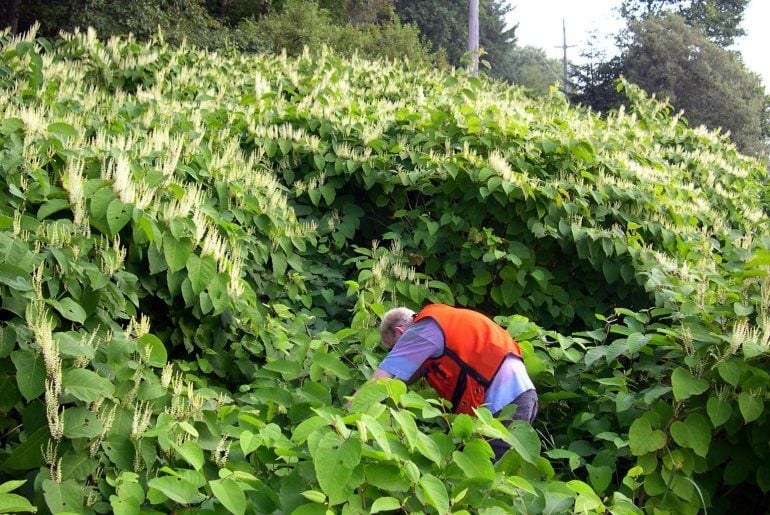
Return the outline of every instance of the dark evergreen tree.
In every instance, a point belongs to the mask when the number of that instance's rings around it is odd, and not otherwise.
[[[12,33],[16,33],[18,30],[18,26],[21,3],[21,0],[8,0],[1,5],[0,6],[0,29],[5,28],[10,28]]]

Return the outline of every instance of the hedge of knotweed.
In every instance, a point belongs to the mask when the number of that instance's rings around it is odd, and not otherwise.
[[[725,137],[687,125],[631,85],[624,85],[635,109],[603,118],[568,105],[558,93],[536,102],[506,85],[392,63],[340,59],[322,50],[296,58],[213,53],[129,40],[98,41],[92,32],[52,41],[4,37],[0,80],[2,197],[0,201],[2,316],[2,481],[1,502],[59,512],[127,512],[185,509],[220,512],[525,511],[725,511],[755,498],[759,507],[769,485],[764,435],[770,295],[763,172],[757,163],[738,154]],[[544,403],[536,431],[518,424],[507,436],[515,449],[494,469],[483,436],[499,435],[500,426],[483,411],[478,418],[454,417],[426,389],[409,392],[398,382],[368,386],[349,412],[339,407],[377,362],[375,317],[396,302],[416,307],[429,300],[469,305],[495,315],[521,341]]]

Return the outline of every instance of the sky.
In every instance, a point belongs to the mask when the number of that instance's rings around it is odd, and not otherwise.
[[[575,45],[567,50],[568,60],[579,61],[581,51],[586,49],[589,36],[593,31],[598,37],[598,41],[606,42],[606,50],[611,53],[614,46],[612,35],[624,26],[617,12],[622,0],[507,0],[514,8],[509,17],[510,23],[519,23],[516,32],[518,46],[530,45],[543,48],[549,56],[561,59],[563,54],[562,20],[565,22],[567,45]],[[747,34],[738,40],[734,48],[740,51],[748,68],[762,77],[766,92],[770,90],[770,31],[767,26],[770,15],[770,0],[751,0],[747,8],[742,25]]]

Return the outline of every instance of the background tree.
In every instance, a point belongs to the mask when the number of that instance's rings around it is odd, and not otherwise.
[[[454,66],[461,66],[467,50],[468,32],[468,17],[469,1],[448,2],[441,0],[395,0],[394,5],[396,13],[403,22],[416,25],[434,51],[445,52],[448,62]],[[511,52],[515,49],[516,39],[515,33],[516,25],[508,27],[506,18],[512,9],[507,2],[500,0],[479,0],[479,43],[485,54],[481,58],[489,63],[490,69],[486,72],[491,76],[511,80],[513,75]]]
[[[617,107],[624,101],[614,87],[621,75],[662,98],[669,98],[676,109],[682,109],[690,123],[728,130],[741,151],[756,155],[768,153],[770,117],[767,110],[768,98],[758,76],[747,69],[738,54],[723,48],[743,33],[739,24],[748,1],[744,0],[624,0],[620,12],[629,22],[629,28],[617,35],[617,43],[620,53],[612,58],[597,54],[583,56],[586,64],[575,66],[571,77],[575,91],[572,99],[603,112]]]
[[[30,0],[22,5],[19,14],[19,25],[23,31],[37,21],[41,24],[40,36],[54,36],[62,30],[70,32],[77,28],[94,27],[101,38],[131,33],[141,40],[146,39],[160,28],[169,42],[178,42],[184,39],[195,45],[214,49],[231,47],[250,52],[278,52],[284,49],[290,54],[298,54],[306,46],[314,50],[325,44],[347,55],[354,53],[372,57],[407,58],[414,62],[430,63],[429,51],[421,44],[418,28],[401,24],[394,14],[391,0],[348,0],[341,2],[329,0],[217,0],[137,0],[130,2],[119,0],[92,0],[86,3],[75,0]]]
[[[420,33],[416,27],[409,25],[402,25],[398,19],[392,16],[386,17],[383,10],[381,15],[383,19],[377,23],[362,23],[354,24],[337,22],[340,12],[334,13],[320,6],[317,2],[308,0],[287,0],[281,9],[273,11],[256,21],[244,20],[238,27],[238,40],[243,48],[254,51],[280,52],[283,48],[291,55],[295,55],[303,51],[304,46],[314,49],[327,45],[341,53],[349,55],[356,52],[365,56],[395,58],[407,58],[412,62],[430,63],[429,51],[420,43]]]
[[[749,0],[623,0],[620,10],[621,16],[630,22],[636,22],[641,21],[650,16],[659,16],[669,12],[679,14],[685,21],[688,26],[698,28],[713,42],[723,47],[727,47],[734,43],[735,38],[746,35],[740,25]]]
[[[618,80],[622,73],[623,65],[623,59],[619,56],[608,59],[599,58],[591,51],[583,55],[585,64],[575,65],[571,67],[570,79],[573,93],[570,95],[572,100],[599,111],[605,113],[620,106],[624,101],[625,97],[618,92],[616,85]]]
[[[9,27],[13,33],[17,33],[18,29],[19,14],[21,5],[21,0],[8,0],[1,5],[0,6],[0,28],[5,27]]]
[[[511,54],[512,74],[512,82],[516,84],[521,85],[541,94],[547,93],[551,85],[558,81],[562,83],[562,65],[560,60],[548,57],[545,51],[541,48],[531,46],[515,47]]]
[[[19,30],[25,30],[37,21],[40,25],[39,35],[53,37],[61,31],[71,32],[76,28],[94,27],[101,37],[132,33],[139,39],[144,39],[155,33],[160,28],[164,33],[168,41],[175,42],[185,39],[191,43],[206,47],[221,47],[226,45],[230,36],[223,25],[216,18],[212,17],[199,0],[169,0],[162,2],[151,0],[134,0],[130,2],[119,0],[92,0],[88,2],[81,2],[77,0],[28,0],[22,3],[19,14]]]
[[[624,60],[623,73],[628,80],[662,97],[667,97],[676,108],[684,110],[686,118],[693,124],[703,124],[712,128],[720,127],[731,132],[733,139],[742,152],[759,155],[768,149],[763,133],[763,119],[766,97],[759,77],[747,70],[736,54],[729,52],[708,40],[703,33],[686,25],[685,20],[676,15],[668,14],[660,17],[653,17],[631,25],[632,39]]]

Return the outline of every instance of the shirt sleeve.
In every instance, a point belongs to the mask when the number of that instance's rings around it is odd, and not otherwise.
[[[425,318],[412,325],[401,335],[396,344],[381,363],[379,367],[404,381],[410,380],[428,358],[440,356],[444,351],[444,337],[441,328],[433,319]]]

